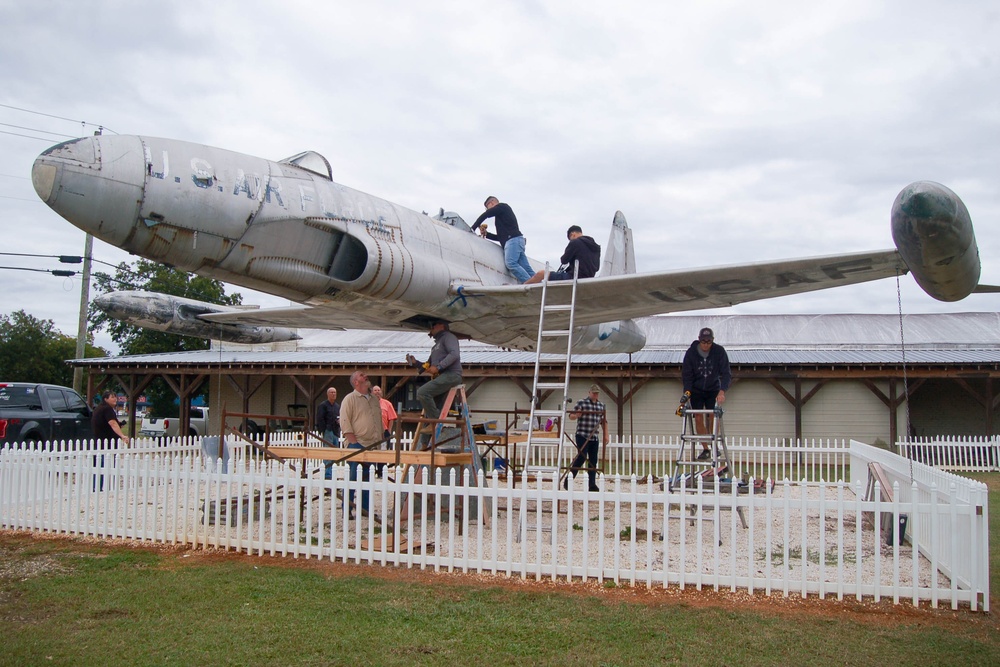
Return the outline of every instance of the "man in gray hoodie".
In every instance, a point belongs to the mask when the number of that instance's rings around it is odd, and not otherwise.
[[[424,417],[430,419],[439,419],[441,404],[437,399],[450,389],[462,383],[462,370],[458,338],[448,328],[448,324],[442,320],[433,320],[430,327],[429,335],[433,337],[435,342],[423,371],[429,374],[433,378],[418,389],[416,395],[423,409]]]

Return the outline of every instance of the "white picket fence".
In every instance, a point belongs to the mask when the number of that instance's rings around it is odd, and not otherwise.
[[[939,469],[975,472],[983,472],[1000,471],[1000,437],[991,437],[954,436],[950,437],[919,438],[909,441],[897,441],[897,450],[903,457],[924,463]]]
[[[454,469],[426,476],[389,468],[385,479],[348,481],[347,466],[335,466],[335,478],[323,481],[319,461],[306,463],[306,476],[284,464],[256,459],[231,440],[228,464],[202,458],[198,439],[161,444],[137,442],[133,449],[99,448],[87,442],[36,450],[9,448],[0,451],[0,525],[7,528],[160,542],[265,554],[574,581],[592,580],[650,586],[708,587],[771,594],[907,600],[989,611],[987,491],[985,485],[913,463],[891,453],[858,443],[813,443],[793,446],[741,443],[730,446],[735,468],[747,471],[782,471],[779,483],[739,494],[735,485],[666,490],[651,477],[605,475],[598,493],[585,493],[585,474],[566,491],[552,478],[525,484],[493,474],[456,478]],[[668,469],[674,447],[669,442],[630,446],[630,466],[640,459],[648,472]],[[868,462],[878,461],[893,479],[893,502],[865,500]],[[372,514],[351,520],[339,494],[370,492]],[[891,527],[908,518],[905,543],[882,531],[883,515],[892,516]]]

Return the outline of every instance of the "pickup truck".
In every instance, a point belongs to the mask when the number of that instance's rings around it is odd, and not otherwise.
[[[180,417],[173,417],[159,418],[143,417],[139,432],[139,437],[177,437],[180,424]],[[191,407],[190,412],[190,427],[185,435],[192,436],[203,436],[207,434],[209,418],[209,407]]]
[[[92,439],[91,411],[84,399],[72,389],[54,385],[18,382],[0,382],[0,443],[30,443],[36,446],[43,442]]]

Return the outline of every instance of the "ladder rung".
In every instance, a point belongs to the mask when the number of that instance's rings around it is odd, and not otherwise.
[[[560,417],[564,414],[562,410],[540,409],[536,409],[533,413],[535,417],[543,416],[541,417]]]
[[[554,304],[544,306],[544,312],[570,312],[573,308],[573,304]]]
[[[566,386],[564,382],[538,382],[536,385],[536,389],[561,389]]]
[[[530,444],[534,445],[543,444],[558,444],[560,441],[558,437],[536,437],[530,439]]]
[[[570,335],[570,330],[543,330],[542,335],[544,337],[548,336],[551,337],[561,337]]]
[[[526,473],[557,473],[560,471],[558,467],[552,466],[525,466],[522,470]]]

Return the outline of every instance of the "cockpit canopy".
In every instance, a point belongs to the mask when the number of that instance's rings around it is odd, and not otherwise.
[[[332,169],[330,164],[325,157],[314,151],[306,151],[280,161],[280,163],[293,165],[332,181]]]
[[[441,207],[439,213],[431,218],[439,221],[464,231],[471,231],[470,227],[458,213],[450,211],[446,211]]]

